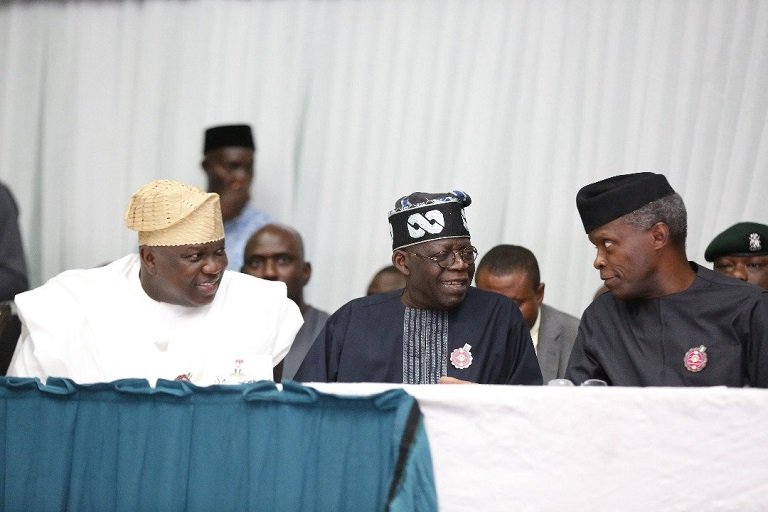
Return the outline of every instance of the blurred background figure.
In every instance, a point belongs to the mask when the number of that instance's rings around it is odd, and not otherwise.
[[[537,260],[532,252],[524,247],[513,245],[498,245],[485,254],[478,265],[475,278],[476,287],[506,296],[517,304],[530,330],[544,382],[564,376],[568,361],[578,331],[579,319],[547,305],[543,304],[545,284],[540,281],[540,272]]]
[[[367,287],[367,295],[371,295],[380,293],[384,293],[395,290],[405,288],[406,278],[394,265],[388,265],[378,270]]]
[[[709,262],[713,262],[713,269],[716,271],[763,288],[768,289],[768,225],[752,222],[741,222],[730,227],[715,237],[705,250],[705,259]]]
[[[292,379],[303,361],[313,342],[325,324],[329,314],[311,306],[304,301],[303,291],[311,276],[311,263],[305,260],[304,247],[301,235],[292,227],[270,223],[257,230],[246,243],[242,272],[259,278],[286,283],[287,295],[300,309],[304,322],[297,334],[291,347],[283,362],[283,379]]]
[[[0,302],[12,301],[16,294],[28,290],[27,270],[25,256],[18,221],[19,210],[13,195],[7,186],[0,182]]]
[[[242,265],[243,251],[249,236],[272,219],[267,214],[254,207],[250,202],[251,185],[255,175],[256,146],[250,125],[224,125],[209,128],[205,131],[202,167],[206,174],[208,182],[207,191],[219,194],[226,238],[226,248],[229,260],[228,269],[239,271]]]
[[[0,182],[0,375],[4,375],[7,369],[14,351],[21,329],[21,324],[11,305],[15,295],[28,290],[28,282],[26,262],[18,221],[19,210],[16,202],[9,188]]]

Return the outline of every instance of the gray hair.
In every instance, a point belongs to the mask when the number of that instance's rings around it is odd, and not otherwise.
[[[680,247],[685,247],[687,232],[687,212],[683,201],[681,197],[678,193],[674,193],[653,201],[622,217],[623,221],[640,229],[647,230],[657,223],[662,222],[666,224],[670,230],[670,238],[672,243]]]

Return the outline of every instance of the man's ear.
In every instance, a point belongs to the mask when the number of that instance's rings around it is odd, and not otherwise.
[[[311,277],[312,270],[310,262],[305,262],[302,269],[302,282],[303,286],[306,286],[309,281]]]
[[[658,222],[650,228],[650,232],[652,237],[652,244],[655,249],[660,249],[668,245],[670,240],[670,231],[669,227],[666,223]]]
[[[403,275],[408,276],[410,275],[410,269],[409,269],[406,255],[403,251],[397,250],[392,253],[392,263]]]
[[[142,267],[146,269],[149,274],[152,275],[155,273],[156,263],[156,256],[154,252],[151,247],[147,246],[140,246],[139,250],[139,254]]]
[[[214,170],[212,160],[206,155],[201,162],[201,167],[204,172],[210,181],[214,174]]]

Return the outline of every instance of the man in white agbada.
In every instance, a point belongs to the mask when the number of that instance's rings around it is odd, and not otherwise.
[[[133,194],[124,217],[127,227],[139,233],[139,253],[129,255],[101,268],[65,271],[38,288],[17,295],[15,301],[24,326],[7,375],[37,377],[44,381],[48,376],[65,377],[80,383],[105,382],[123,378],[145,378],[153,385],[158,378],[188,380],[197,385],[244,382],[274,378],[300,326],[303,319],[295,303],[287,298],[285,283],[268,281],[228,270],[219,196],[175,181],[159,180],[146,184]]]

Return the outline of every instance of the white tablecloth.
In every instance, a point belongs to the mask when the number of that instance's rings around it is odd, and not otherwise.
[[[491,386],[471,385],[401,386],[418,399],[423,412],[432,453],[440,511],[478,511],[768,511],[768,390],[716,388],[628,388]],[[322,391],[340,394],[373,393],[393,386],[380,384],[308,384]]]

